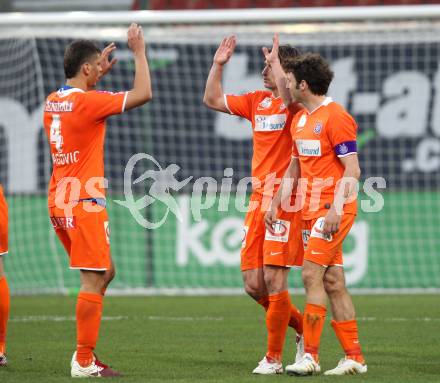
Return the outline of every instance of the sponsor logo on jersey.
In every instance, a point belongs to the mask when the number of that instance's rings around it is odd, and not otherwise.
[[[257,110],[261,110],[268,109],[272,104],[272,99],[270,97],[266,97],[266,98],[262,100],[259,104],[257,108]]]
[[[318,135],[321,133],[322,129],[322,122],[318,121],[313,129],[313,132]]]
[[[290,222],[285,220],[276,220],[272,225],[272,230],[270,230],[266,229],[265,240],[275,241],[280,242],[284,242],[284,243],[288,241],[290,226]]]
[[[45,110],[45,112],[72,112],[74,106],[73,102],[70,102],[66,100],[66,101],[61,102],[55,101],[46,101]]]
[[[255,115],[255,131],[266,132],[283,130],[286,122],[286,114],[275,114],[273,115]]]
[[[330,234],[325,234],[323,230],[324,229],[325,217],[321,217],[316,220],[316,221],[312,229],[311,234],[312,235],[309,236],[323,239],[327,241],[332,241],[332,235]]]
[[[302,239],[304,250],[306,250],[308,242],[310,235],[310,230],[304,230],[304,229],[301,231],[302,235]]]
[[[317,157],[321,156],[321,144],[320,140],[298,139],[297,138],[296,143],[298,152],[300,156],[312,156]]]

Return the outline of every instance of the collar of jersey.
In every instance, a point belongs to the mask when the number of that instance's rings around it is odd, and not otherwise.
[[[270,97],[271,98],[275,100],[282,98],[281,97],[280,95],[276,97],[275,96],[273,92],[271,92]]]
[[[323,106],[327,106],[328,105],[332,102],[333,102],[333,101],[331,97],[326,97],[322,103],[313,110],[310,112],[307,111],[308,115],[310,115],[314,113],[316,111]]]
[[[66,85],[62,87],[57,91],[59,97],[64,97],[72,93],[78,92],[85,93],[82,89],[76,88]]]

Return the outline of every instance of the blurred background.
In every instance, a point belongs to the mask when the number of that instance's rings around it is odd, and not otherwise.
[[[252,153],[252,133],[248,122],[208,110],[202,103],[204,87],[215,50],[223,37],[235,33],[238,39],[237,51],[224,69],[224,92],[237,94],[262,88],[261,73],[263,66],[262,45],[271,45],[273,33],[279,33],[281,42],[297,46],[303,51],[319,52],[330,61],[336,76],[329,94],[353,114],[359,125],[359,141],[362,176],[359,217],[344,245],[347,281],[353,292],[437,292],[440,288],[440,197],[440,6],[431,1],[364,0],[280,1],[248,0],[194,0],[36,1],[0,1],[0,49],[0,183],[5,186],[10,212],[10,253],[5,261],[12,292],[16,294],[75,292],[78,276],[68,269],[67,258],[52,230],[47,216],[46,191],[51,169],[48,145],[42,127],[42,106],[47,95],[64,84],[62,63],[65,46],[75,38],[89,38],[97,41],[102,48],[111,41],[116,41],[118,62],[111,73],[102,80],[101,88],[114,91],[130,89],[133,78],[133,63],[126,42],[126,30],[131,20],[140,23],[145,31],[152,76],[154,100],[146,106],[108,120],[106,148],[106,175],[109,180],[109,207],[112,237],[112,254],[119,271],[111,292],[122,294],[219,294],[242,293],[239,262],[244,214],[236,208],[240,198],[232,194],[225,211],[220,211],[218,194],[212,193],[200,201],[191,197],[195,180],[201,177],[213,177],[220,191],[221,182],[231,182],[233,192],[242,178],[249,176]],[[172,164],[178,165],[177,180],[194,177],[185,187],[173,194],[181,214],[180,221],[161,201],[155,200],[140,213],[145,221],[164,224],[154,230],[145,229],[118,200],[124,200],[124,168],[135,153],[149,153],[155,160],[144,159],[136,164],[131,181],[145,170],[161,170]],[[132,186],[136,199],[148,193],[150,183]],[[298,271],[291,271],[291,288],[302,288]],[[372,176],[378,193],[372,197],[364,182]],[[137,10],[178,10],[183,12],[150,13]],[[194,215],[191,207],[203,206],[200,216]]]
[[[80,0],[75,1],[69,0],[0,0],[0,11],[7,12],[15,11],[22,12],[62,11],[87,10],[91,11],[128,10],[166,10],[179,9],[183,10],[188,9],[233,9],[260,8],[323,7],[348,6],[369,6],[392,5],[431,4],[438,4],[438,1],[420,0],[106,0],[96,0],[92,1]]]

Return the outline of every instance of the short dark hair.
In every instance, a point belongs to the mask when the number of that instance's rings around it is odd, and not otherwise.
[[[316,53],[307,53],[287,61],[285,68],[285,72],[292,72],[298,84],[303,80],[306,81],[312,93],[316,95],[326,95],[331,82],[334,76],[334,74],[330,67],[329,63],[320,55]]]
[[[64,55],[64,70],[66,78],[67,79],[73,78],[79,71],[82,65],[86,62],[93,56],[97,54],[101,53],[101,50],[97,47],[95,43],[89,40],[76,40],[69,44],[66,48]]]
[[[282,67],[284,68],[284,67],[289,60],[294,58],[300,55],[301,53],[299,49],[290,45],[286,44],[287,45],[283,45],[279,46],[278,56]]]

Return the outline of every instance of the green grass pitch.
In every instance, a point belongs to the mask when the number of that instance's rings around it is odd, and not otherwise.
[[[317,382],[396,382],[401,383],[440,382],[440,298],[436,295],[410,295],[406,296],[354,296],[359,322],[361,342],[368,362],[369,372],[362,376],[328,377],[322,376],[299,378],[285,375],[264,377],[251,375],[251,371],[264,355],[266,340],[263,310],[247,297],[111,297],[105,299],[104,317],[97,352],[101,359],[124,373],[124,377],[111,380],[115,382],[282,382],[303,380],[308,383]],[[9,366],[0,370],[0,382],[69,382],[70,360],[75,344],[75,299],[71,297],[44,297],[13,297],[8,337],[8,352]],[[341,355],[341,349],[327,320],[321,344],[321,366],[323,370],[334,367]],[[290,330],[285,346],[284,363],[291,363],[294,356],[294,332]],[[303,307],[304,297],[292,297],[299,307]]]

